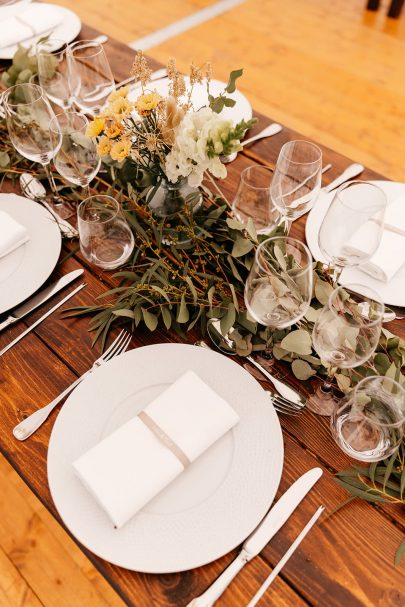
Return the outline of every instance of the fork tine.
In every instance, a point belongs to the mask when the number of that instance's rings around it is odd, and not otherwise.
[[[103,353],[100,359],[104,359],[111,351],[115,346],[125,331],[123,330],[121,330],[121,331],[116,338],[110,345]]]
[[[113,348],[104,359],[104,363],[126,350],[131,340],[132,335],[126,331],[122,331],[120,335],[120,340],[115,343]]]
[[[286,398],[281,396],[282,395],[275,394],[274,396],[280,404],[284,404],[287,407],[300,411],[305,407],[305,402],[299,403],[295,403]]]
[[[274,396],[272,398],[272,403],[275,409],[281,413],[292,415],[297,415],[302,412],[303,408],[298,409],[292,405],[289,401],[283,402],[282,397]]]

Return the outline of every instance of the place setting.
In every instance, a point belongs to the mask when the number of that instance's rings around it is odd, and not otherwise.
[[[0,193],[0,331],[19,321],[71,284],[74,288],[27,328],[0,350],[2,361],[26,334],[63,306],[60,324],[73,319],[94,337],[94,363],[48,404],[37,398],[37,408],[14,426],[12,439],[22,452],[48,426],[52,426],[47,452],[47,476],[51,497],[63,524],[83,547],[101,559],[132,572],[167,575],[205,566],[241,546],[236,557],[201,595],[188,602],[189,607],[213,606],[245,564],[259,555],[323,475],[322,467],[313,467],[297,478],[273,505],[288,458],[284,451],[283,429],[328,421],[331,446],[370,470],[393,463],[384,481],[396,482],[394,463],[405,438],[404,341],[386,328],[405,306],[401,279],[405,266],[405,184],[361,179],[364,166],[354,163],[339,171],[326,162],[320,146],[298,138],[276,144],[283,127],[274,121],[249,138],[256,121],[248,98],[236,89],[243,70],[232,70],[226,83],[213,79],[211,64],[193,65],[185,77],[172,59],[165,68],[153,73],[143,52],[136,51],[128,85],[117,84],[101,42],[76,40],[68,31],[59,32],[55,21],[50,39],[12,39],[4,51],[25,40],[32,73],[24,83],[9,69],[1,79],[8,85],[1,98],[4,114],[0,155],[24,194]],[[295,535],[267,579],[246,605],[255,606],[323,513],[326,505],[315,487],[316,507]],[[243,147],[271,137],[279,152],[275,166],[256,163],[239,170]],[[72,284],[85,270],[102,281],[103,293],[89,305],[77,305],[73,298],[86,284]],[[36,3],[22,2],[0,9],[0,20],[21,20]],[[81,268],[64,275],[49,283],[57,263],[65,256],[74,258]],[[336,178],[324,185],[324,176],[333,167]],[[358,495],[358,486],[347,481],[346,488]]]

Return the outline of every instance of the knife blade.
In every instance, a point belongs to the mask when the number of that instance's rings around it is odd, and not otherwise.
[[[247,562],[259,554],[264,547],[284,524],[299,504],[322,475],[323,470],[317,467],[310,470],[303,475],[286,491],[245,541],[239,554],[236,558],[201,596],[194,598],[186,607],[211,607],[222,594],[232,580]]]
[[[50,315],[78,292],[86,286],[86,283],[82,283],[82,284],[72,291],[54,306],[36,321],[31,325],[17,337],[13,341],[0,351],[0,357],[24,337],[37,326],[41,323]]]
[[[74,280],[83,274],[84,270],[82,269],[78,269],[67,274],[40,291],[13,310],[11,314],[2,322],[0,324],[0,331],[10,325],[16,322],[45,302]]]

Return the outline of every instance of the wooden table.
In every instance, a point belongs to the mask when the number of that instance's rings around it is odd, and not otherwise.
[[[404,563],[397,570],[393,566],[394,553],[405,533],[404,510],[385,505],[374,506],[357,500],[314,528],[277,578],[261,604],[282,607],[314,605],[325,607],[353,607],[362,606],[397,607],[405,604]],[[0,450],[48,509],[58,517],[49,492],[46,471],[47,447],[52,426],[52,419],[27,441],[21,444],[13,438],[11,431],[16,422],[51,400],[77,377],[88,369],[99,354],[99,345],[92,349],[87,319],[62,320],[56,312],[1,358],[0,365],[1,405],[0,412]],[[351,462],[337,447],[331,438],[328,419],[307,412],[297,417],[280,417],[285,441],[285,464],[278,495],[282,494],[294,480],[311,467],[321,465],[325,474],[287,523],[260,555],[245,567],[221,598],[217,605],[236,607],[245,605],[321,502],[331,511],[348,496],[335,481],[334,472],[350,467]],[[85,551],[88,556],[128,605],[139,607],[164,606],[183,607],[195,596],[204,591],[235,556],[235,551],[210,564],[195,570],[175,574],[155,575],[131,572],[112,565]],[[228,167],[228,178],[221,185],[226,195],[232,197],[235,192],[241,170],[253,162],[274,165],[281,145],[288,140],[300,138],[298,134],[286,128],[275,137],[255,144]],[[86,264],[77,254],[57,266],[52,278],[84,266],[87,285],[70,303],[80,305],[88,305],[113,282],[110,275]],[[105,47],[116,78],[120,80],[128,75],[134,51],[111,39]],[[158,330],[151,334],[146,330],[138,330],[133,338],[133,347],[168,341],[178,341],[177,336]],[[349,164],[350,160],[324,147],[324,163],[332,162],[334,168],[324,176],[328,183]],[[46,310],[44,305],[26,321],[0,334],[0,349],[21,332],[24,324],[30,324]],[[293,223],[292,234],[303,241],[305,218]],[[395,321],[388,327],[392,332],[405,336],[405,324]],[[80,37],[88,39],[99,33],[84,26]],[[362,179],[379,179],[383,177],[365,169]],[[259,115],[260,121],[253,131],[258,131],[271,121]],[[3,183],[3,191],[13,191],[13,186]]]

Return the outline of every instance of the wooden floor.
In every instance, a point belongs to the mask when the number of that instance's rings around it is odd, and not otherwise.
[[[240,86],[257,110],[363,163],[395,180],[405,181],[405,16],[396,21],[386,19],[384,9],[375,14],[364,12],[365,0],[282,0],[247,0],[231,10],[153,48],[147,52],[164,63],[169,56],[175,56],[181,69],[186,69],[191,59],[197,62],[212,60],[216,77],[223,80],[231,69],[243,66],[246,71]],[[104,607],[124,605],[67,535],[41,505],[6,462],[0,458],[0,607]],[[116,0],[54,0],[76,11],[85,22],[124,42],[131,42],[213,4],[212,0],[181,0],[166,2],[162,0],[121,0],[118,11]]]

